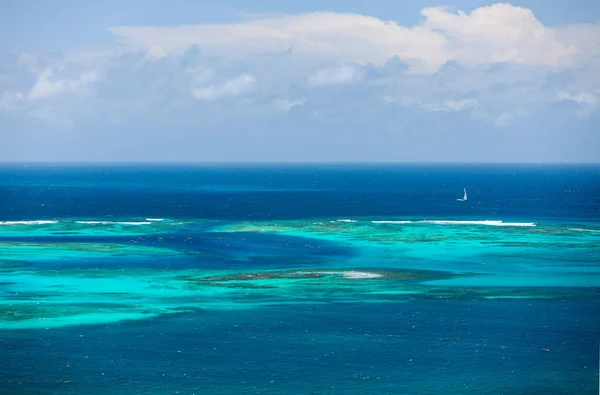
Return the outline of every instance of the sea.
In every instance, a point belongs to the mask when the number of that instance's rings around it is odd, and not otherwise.
[[[4,164],[0,165],[0,395],[303,394],[427,394],[581,395],[599,393],[600,327],[600,165],[578,164]]]

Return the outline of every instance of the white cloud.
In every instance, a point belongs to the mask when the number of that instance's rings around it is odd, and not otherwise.
[[[309,86],[316,87],[335,85],[341,85],[359,81],[363,77],[356,68],[349,66],[341,66],[341,67],[322,69],[313,74],[308,77],[307,82]]]
[[[287,112],[294,107],[299,106],[303,106],[305,102],[304,98],[300,99],[293,100],[289,99],[277,99],[273,101],[274,106],[278,109],[284,112]]]
[[[596,99],[594,95],[590,93],[581,93],[574,95],[562,92],[557,95],[558,100],[568,100],[573,101],[579,104],[589,105],[596,106]]]
[[[226,81],[220,85],[215,85],[193,88],[191,94],[198,100],[209,101],[224,97],[240,95],[249,91],[255,86],[256,80],[252,75],[246,74],[242,74]]]
[[[447,100],[431,102],[425,102],[421,99],[408,97],[404,97],[398,100],[395,99],[389,96],[384,96],[383,101],[387,104],[392,103],[396,103],[406,107],[412,107],[416,106],[431,112],[454,112],[478,109],[481,107],[479,101],[473,98],[468,98],[456,100]]]
[[[557,93],[557,99],[561,101],[571,101],[580,105],[579,115],[587,115],[593,112],[597,109],[598,105],[598,100],[594,94],[590,93],[585,93],[571,94],[563,92]]]
[[[276,16],[229,24],[211,25],[199,25],[176,27],[144,27],[128,26],[114,27],[109,30],[120,37],[123,43],[132,47],[145,50],[156,56],[181,53],[194,45],[200,46],[205,53],[222,57],[235,58],[258,54],[273,53],[281,53],[291,49],[294,56],[313,60],[315,64],[324,61],[339,61],[346,63],[366,64],[371,63],[380,65],[393,56],[399,56],[405,59],[421,59],[426,67],[435,69],[446,61],[443,51],[444,37],[437,33],[421,28],[413,29],[401,26],[396,23],[356,14],[341,14],[329,12],[315,12],[306,14]]]
[[[422,104],[421,107],[428,111],[436,111],[453,112],[474,109],[479,107],[479,103],[478,100],[471,98],[456,100],[447,100],[440,102],[435,102]]]
[[[470,64],[489,64],[506,62],[529,65],[570,66],[577,51],[575,47],[559,41],[554,31],[542,25],[530,9],[517,7],[504,3],[500,3],[489,6],[477,8],[469,14],[460,11],[456,14],[450,13],[442,8],[425,8],[421,13],[428,19],[424,22],[424,27],[441,32],[447,39],[446,50],[461,63]]]
[[[572,25],[549,28],[540,23],[530,10],[504,3],[463,12],[437,8],[422,9],[423,22],[411,27],[365,15],[322,12],[293,15],[271,14],[249,16],[241,22],[173,27],[111,27],[121,44],[99,50],[41,54],[24,54],[10,61],[0,92],[0,107],[47,120],[54,114],[67,114],[75,121],[86,119],[117,120],[122,123],[151,119],[157,122],[185,122],[189,124],[210,118],[222,120],[238,116],[271,114],[276,110],[286,112],[305,103],[305,96],[312,103],[321,103],[316,119],[348,119],[344,112],[377,118],[382,110],[391,118],[401,113],[427,118],[425,111],[441,113],[466,112],[475,118],[497,125],[516,124],[517,109],[523,109],[528,116],[540,114],[557,100],[556,92],[563,91],[563,99],[579,104],[581,113],[598,108],[600,97],[600,25]],[[382,98],[405,107],[402,112],[385,110],[375,99]],[[356,83],[349,95],[340,94],[337,89],[323,91],[309,88],[343,86]],[[74,94],[75,100],[46,100]],[[75,99],[93,90],[96,94],[85,100]],[[197,100],[217,102],[210,106],[198,106]],[[309,120],[309,111],[303,111],[302,116]],[[239,97],[221,102],[216,99]],[[332,95],[320,101],[321,94]]]
[[[496,4],[491,6],[478,8],[468,14],[461,11],[455,14],[441,8],[424,8],[421,13],[426,19],[422,24],[412,27],[402,26],[395,22],[358,14],[319,12],[295,15],[271,15],[229,24],[208,24],[174,27],[117,26],[109,29],[127,46],[144,50],[157,57],[180,53],[197,44],[205,54],[231,58],[247,58],[251,55],[285,52],[289,50],[296,59],[311,60],[315,65],[324,61],[347,63],[382,65],[391,58],[397,57],[407,62],[413,72],[435,72],[447,61],[454,60],[467,65],[474,65],[509,62],[521,64],[566,67],[572,65],[577,53],[576,43],[580,41],[580,33],[574,32],[569,37],[558,35],[552,28],[544,27],[531,10],[506,4]]]
[[[90,86],[98,81],[98,75],[94,72],[84,72],[76,79],[60,79],[55,77],[54,73],[50,70],[46,70],[40,74],[36,82],[29,92],[28,97],[31,100],[36,100],[45,98],[63,93],[84,94],[89,93]]]

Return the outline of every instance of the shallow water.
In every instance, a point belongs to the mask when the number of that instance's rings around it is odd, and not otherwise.
[[[600,320],[600,168],[449,167],[366,167],[249,167],[92,168],[5,167],[0,170],[0,254],[0,393],[36,394],[309,393],[392,393],[589,394],[597,392]],[[458,178],[469,180],[469,202],[455,202],[463,187],[449,185]],[[424,197],[419,205],[414,195]]]

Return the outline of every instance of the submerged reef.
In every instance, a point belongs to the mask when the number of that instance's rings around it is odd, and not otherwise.
[[[202,228],[202,220],[175,221],[154,219],[150,220],[17,221],[0,223],[0,329],[44,328],[148,319],[176,313],[263,308],[271,305],[339,303],[373,303],[456,300],[559,299],[598,297],[600,286],[600,233],[592,226],[581,226],[492,221],[454,221],[355,219],[321,219],[255,222],[225,222]]]

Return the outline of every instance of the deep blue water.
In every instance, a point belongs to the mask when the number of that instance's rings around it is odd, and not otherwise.
[[[44,329],[0,330],[0,394],[293,394],[595,394],[598,390],[600,319],[599,292],[591,296],[560,299],[390,301],[386,303],[340,303],[333,298],[328,304],[270,306],[258,309],[222,311],[203,310],[138,321]],[[3,165],[0,169],[0,221],[54,219],[159,218],[209,220],[190,231],[174,231],[165,235],[98,235],[93,241],[129,243],[187,250],[189,255],[95,260],[42,260],[32,265],[41,270],[93,266],[117,270],[130,267],[180,269],[194,267],[228,270],[312,267],[334,259],[345,259],[360,254],[359,250],[323,240],[300,239],[283,235],[240,233],[206,233],[215,223],[267,219],[271,220],[377,216],[381,217],[544,220],[600,224],[600,167],[588,165],[375,165],[155,166]],[[24,236],[3,237],[0,241],[88,242],[89,236]],[[455,203],[465,186],[470,194],[467,204]]]
[[[489,303],[451,301],[435,304],[422,302],[406,304],[336,304],[294,308],[266,308],[258,314],[254,311],[212,314],[203,312],[147,322],[136,322],[124,324],[4,334],[2,346],[6,357],[18,362],[17,366],[3,366],[2,378],[17,377],[26,383],[36,382],[39,392],[50,389],[67,394],[137,393],[184,394],[222,393],[315,394],[376,393],[405,394],[595,394],[597,390],[598,353],[597,328],[598,305],[583,301],[574,306],[561,301],[507,302]],[[56,383],[57,380],[73,380],[73,384]],[[19,387],[4,384],[4,388],[12,390]]]
[[[423,217],[432,216],[463,216],[487,218],[600,218],[600,172],[598,166],[588,165],[382,165],[360,166],[325,165],[301,166],[297,165],[211,166],[156,166],[108,167],[94,166],[83,168],[70,165],[32,165],[28,167],[0,167],[0,218],[21,220],[45,218],[147,216],[211,218],[218,219],[270,219],[353,216],[398,215]],[[454,199],[462,196],[462,186],[468,189],[470,200],[468,204],[456,205]]]

